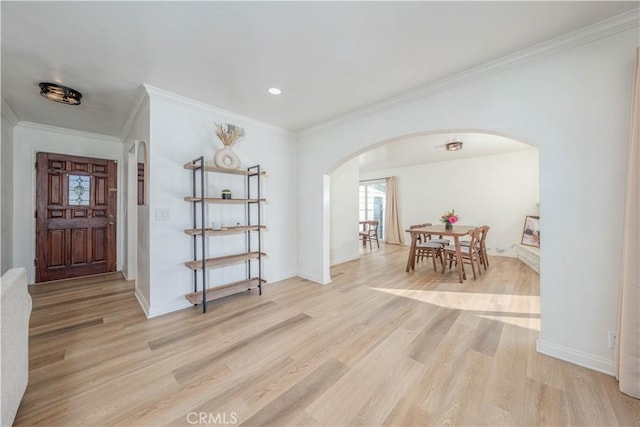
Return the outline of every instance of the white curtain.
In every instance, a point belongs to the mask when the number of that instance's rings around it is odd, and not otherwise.
[[[386,231],[386,242],[392,244],[404,244],[403,234],[404,234],[400,223],[399,202],[398,198],[397,177],[392,176],[386,179],[387,194],[386,201],[385,229]]]
[[[621,286],[616,349],[615,353],[616,365],[616,376],[619,381],[619,387],[622,392],[636,398],[640,398],[640,47],[636,53],[636,64],[632,97],[630,136],[628,160],[627,185],[624,232],[623,263],[622,282]]]

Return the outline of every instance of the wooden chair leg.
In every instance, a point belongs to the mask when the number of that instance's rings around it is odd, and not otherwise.
[[[470,258],[469,258],[473,274],[474,281],[475,280],[477,280],[476,270],[475,266],[473,253],[470,250]]]
[[[482,260],[482,257],[479,251],[475,255],[476,264],[479,275],[483,274],[482,273],[482,265],[484,264]]]

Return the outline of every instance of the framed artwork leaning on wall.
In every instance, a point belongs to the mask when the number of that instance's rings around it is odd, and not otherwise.
[[[526,216],[522,236],[521,243],[525,245],[539,247],[540,245],[540,237],[539,220],[539,216]]]

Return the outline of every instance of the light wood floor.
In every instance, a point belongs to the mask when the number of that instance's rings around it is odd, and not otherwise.
[[[194,425],[201,419],[204,424],[337,426],[506,425],[640,425],[640,402],[619,393],[614,378],[535,353],[539,324],[538,275],[516,259],[492,257],[490,270],[479,279],[459,284],[455,273],[434,274],[429,263],[420,263],[414,273],[404,273],[407,247],[387,246],[332,269],[333,283],[324,287],[301,279],[292,279],[266,286],[264,295],[240,295],[214,304],[205,316],[197,307],[147,320],[133,295],[133,283],[109,276],[32,287],[34,307],[31,320],[29,384],[17,416],[16,425],[145,425]]]

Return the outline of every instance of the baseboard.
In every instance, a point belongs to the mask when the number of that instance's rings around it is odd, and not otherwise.
[[[316,276],[309,275],[302,273],[298,273],[297,276],[298,277],[320,284],[324,285],[330,283],[330,281],[324,282],[322,278],[314,277]]]
[[[147,317],[150,318],[156,317],[165,314],[180,310],[185,308],[192,307],[192,304],[185,300],[183,301],[178,301],[160,306],[156,307],[150,307]]]
[[[149,304],[144,297],[140,292],[138,288],[136,287],[134,292],[135,296],[144,312],[147,318],[149,318]]]
[[[581,366],[589,369],[609,375],[615,376],[615,372],[613,360],[606,359],[563,346],[539,339],[536,345],[536,350],[540,353]]]
[[[510,247],[510,248],[503,249],[491,248],[487,248],[488,255],[493,256],[497,256],[515,258],[518,256],[516,251],[514,247]]]

